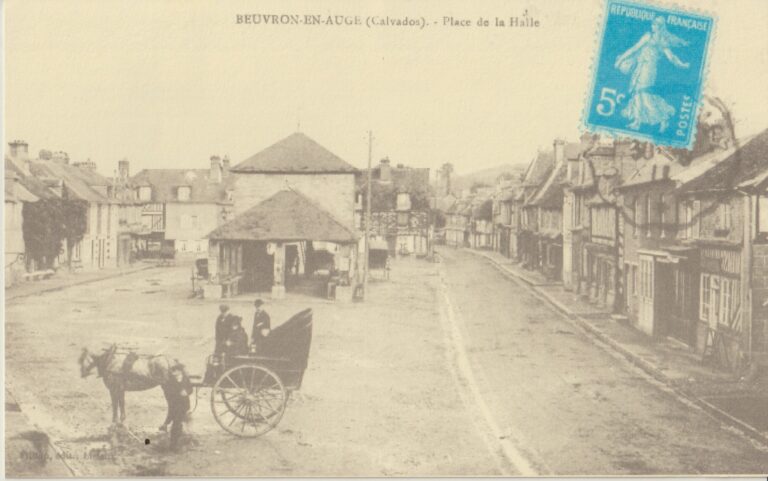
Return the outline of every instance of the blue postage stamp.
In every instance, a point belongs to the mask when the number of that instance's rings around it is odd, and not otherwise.
[[[657,145],[679,148],[690,148],[695,140],[696,121],[706,67],[708,49],[714,25],[714,18],[679,10],[620,0],[607,0],[604,25],[594,72],[592,89],[589,94],[585,120],[587,129],[596,132],[601,131],[649,140]]]

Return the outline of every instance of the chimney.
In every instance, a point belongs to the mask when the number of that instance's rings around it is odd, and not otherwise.
[[[69,164],[69,157],[67,153],[63,151],[57,151],[52,154],[51,160],[55,162],[66,164]]]
[[[230,168],[230,160],[228,156],[229,155],[225,155],[222,160],[222,175],[224,178],[228,177]]]
[[[564,152],[565,141],[560,139],[556,139],[553,143],[554,149],[554,160],[555,168],[557,168],[563,164],[565,155]]]
[[[222,179],[222,169],[221,158],[216,155],[210,157],[210,166],[209,181],[213,183],[220,183]]]
[[[51,160],[52,158],[52,154],[51,150],[43,149],[39,151],[38,158],[41,160]]]
[[[118,162],[118,178],[122,180],[127,180],[130,176],[130,165],[128,159],[123,159]]]
[[[96,171],[96,164],[92,161],[89,158],[87,161],[75,162],[74,161],[73,166],[86,170]],[[68,161],[68,156],[67,159]]]
[[[28,160],[28,144],[23,140],[15,140],[9,143],[10,151],[10,156],[15,160],[24,161]]]
[[[379,170],[380,174],[378,179],[382,182],[391,182],[391,170],[390,161],[388,157],[380,159]]]

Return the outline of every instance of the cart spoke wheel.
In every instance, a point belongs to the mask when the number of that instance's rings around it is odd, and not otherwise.
[[[219,425],[228,432],[237,436],[252,437],[263,435],[275,427],[280,421],[284,412],[287,400],[287,392],[278,375],[263,366],[247,364],[232,368],[223,374],[214,385],[211,394],[211,406],[214,417]]]

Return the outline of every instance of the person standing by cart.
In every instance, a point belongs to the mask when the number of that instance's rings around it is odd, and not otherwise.
[[[252,333],[251,337],[252,347],[256,354],[261,354],[264,341],[271,331],[271,320],[269,315],[262,307],[264,303],[261,299],[256,299],[254,303],[255,309],[253,321]]]
[[[171,450],[177,450],[179,446],[179,441],[183,432],[183,424],[187,419],[188,414],[190,410],[190,402],[189,398],[192,393],[192,385],[181,364],[177,364],[171,368],[170,374],[169,387],[167,394],[167,398],[169,406],[169,414],[166,423],[170,421],[171,425],[169,446]]]
[[[231,329],[231,323],[229,311],[229,306],[225,304],[221,304],[219,307],[220,313],[216,320],[215,327],[215,354],[219,354],[223,351],[224,344]]]

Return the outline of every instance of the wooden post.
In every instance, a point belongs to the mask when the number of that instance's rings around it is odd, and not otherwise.
[[[368,131],[369,148],[367,178],[367,203],[366,208],[365,221],[364,260],[363,291],[363,301],[367,296],[367,292],[369,272],[369,251],[371,215],[371,201],[372,197],[371,193],[372,187],[372,176],[371,172],[372,154],[372,132]]]
[[[284,297],[285,293],[285,243],[281,242],[277,242],[275,247],[275,251],[273,257],[273,275],[272,298],[275,299],[280,299]]]

